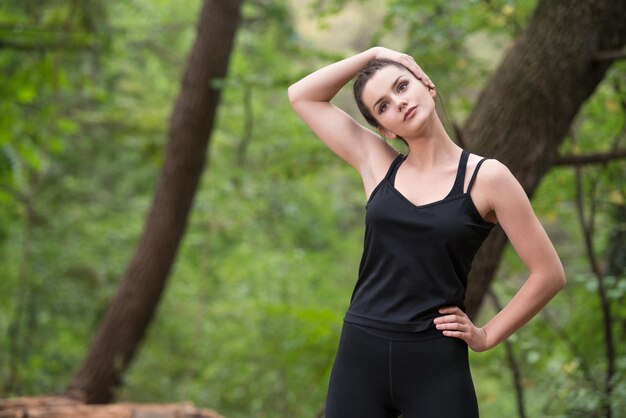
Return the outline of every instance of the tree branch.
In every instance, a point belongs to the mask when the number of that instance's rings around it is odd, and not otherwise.
[[[618,159],[626,158],[626,150],[614,150],[616,151],[581,155],[570,155],[558,157],[555,161],[553,165],[570,166],[577,166],[596,163],[606,163]]]
[[[607,367],[605,375],[605,380],[604,395],[606,396],[602,401],[601,409],[604,417],[611,418],[613,414],[611,401],[613,390],[613,379],[616,372],[615,346],[612,327],[613,319],[610,301],[606,292],[605,273],[601,267],[594,246],[595,206],[595,190],[597,186],[597,180],[592,181],[590,195],[590,212],[588,216],[585,216],[584,205],[584,197],[582,173],[581,167],[575,165],[575,181],[576,191],[575,200],[577,212],[583,235],[583,239],[587,257],[592,271],[595,276],[598,283],[598,288],[597,290],[603,317],[603,326],[605,347],[606,351]],[[571,135],[575,142],[577,137],[573,131]]]
[[[525,418],[526,416],[524,401],[524,389],[522,383],[521,371],[513,350],[512,343],[508,340],[504,340],[507,360],[512,373],[513,381],[515,389],[517,404],[519,418]],[[499,300],[499,299],[493,288],[489,288],[488,293],[491,298],[494,305],[498,311],[502,311],[503,307]]]
[[[595,61],[614,61],[624,59],[626,58],[626,52],[625,48],[620,50],[614,50],[602,51],[597,54],[594,58]]]
[[[8,185],[0,183],[0,191],[4,191],[11,195],[21,202],[27,205],[29,202],[29,200],[27,196],[19,191]]]
[[[594,389],[592,390],[600,391],[601,389],[594,378],[588,363],[583,353],[576,344],[569,334],[559,326],[550,311],[548,307],[544,307],[541,312],[541,313],[549,327],[550,327],[565,344],[569,349],[574,357],[579,361],[580,368],[584,377],[584,382],[589,384]]]

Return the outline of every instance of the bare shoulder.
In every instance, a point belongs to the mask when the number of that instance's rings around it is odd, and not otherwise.
[[[474,180],[471,191],[472,201],[485,221],[495,223],[499,223],[498,208],[502,209],[501,201],[504,199],[510,199],[514,194],[517,199],[523,198],[519,193],[526,194],[519,183],[507,166],[497,159],[490,157],[486,157],[475,154],[470,154],[467,165],[466,186],[466,191],[472,176]],[[485,158],[481,164],[478,171],[475,173],[478,163]]]
[[[473,154],[474,160],[474,168],[479,161],[485,158],[477,174],[480,176],[481,182],[485,183],[492,187],[497,186],[503,187],[512,182],[517,182],[517,180],[507,166],[496,158],[488,157],[484,157]],[[478,179],[475,180],[477,183]]]

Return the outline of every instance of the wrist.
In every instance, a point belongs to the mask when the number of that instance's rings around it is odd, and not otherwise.
[[[481,328],[485,335],[485,340],[486,350],[493,348],[497,345],[497,341],[493,341],[493,335],[490,335],[490,333],[485,327],[481,327]]]
[[[378,57],[379,52],[381,49],[381,47],[377,46],[376,46],[369,48],[367,51],[372,59],[377,59]]]

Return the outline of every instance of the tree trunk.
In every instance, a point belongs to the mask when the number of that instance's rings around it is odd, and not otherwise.
[[[531,197],[542,178],[555,162],[559,148],[575,115],[603,78],[612,61],[600,58],[601,52],[619,50],[626,42],[626,1],[600,0],[563,1],[541,0],[528,24],[488,82],[464,128],[464,137],[468,148],[478,154],[495,158],[508,166]],[[487,239],[474,260],[466,297],[467,314],[472,318],[477,314],[485,294],[491,283],[507,239],[502,229],[498,225]]]
[[[121,384],[122,376],[132,360],[154,315],[183,234],[208,151],[208,142],[220,96],[220,90],[211,86],[211,80],[222,78],[226,75],[229,57],[240,15],[241,0],[205,0],[200,14],[196,39],[190,54],[180,93],[172,114],[164,165],[150,212],[138,247],[123,277],[117,292],[106,312],[82,365],[66,389],[65,395],[90,403],[107,403],[114,399],[114,390]]]

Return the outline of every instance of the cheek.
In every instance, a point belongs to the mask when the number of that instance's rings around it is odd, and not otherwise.
[[[381,115],[377,118],[383,127],[388,127],[390,128],[397,124],[397,114],[395,118],[388,110]]]
[[[415,83],[414,84],[414,93],[418,95],[423,98],[426,98],[430,96],[428,92],[428,90],[419,80],[419,84]]]

